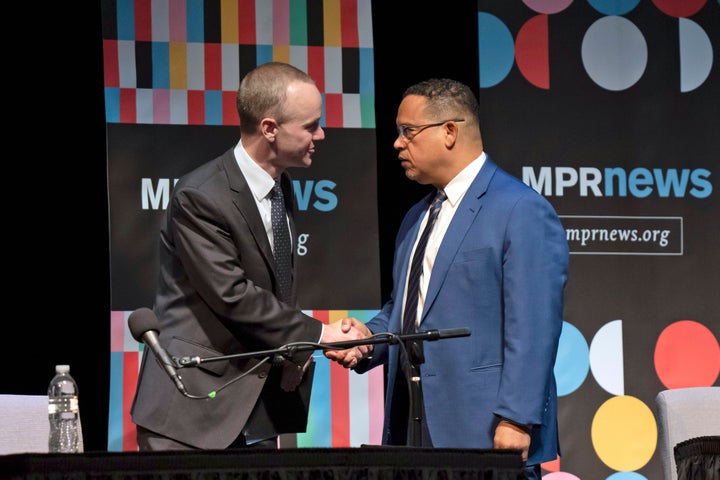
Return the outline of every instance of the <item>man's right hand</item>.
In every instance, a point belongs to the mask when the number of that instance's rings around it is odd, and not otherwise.
[[[355,318],[350,317],[342,319],[325,326],[324,332],[321,341],[323,343],[364,339],[369,337],[373,334],[364,324]],[[325,357],[329,359],[337,362],[347,368],[353,368],[362,359],[367,357],[372,353],[373,345],[360,345],[344,350],[328,350],[324,351]]]

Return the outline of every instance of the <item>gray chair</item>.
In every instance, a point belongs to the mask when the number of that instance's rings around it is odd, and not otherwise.
[[[44,453],[48,452],[49,422],[48,417],[48,395],[25,395],[3,394],[0,398],[0,454],[29,453]]]
[[[658,411],[657,423],[658,427],[658,449],[661,459],[665,480],[678,480],[678,475],[674,452],[675,445],[694,438],[720,435],[720,387],[691,387],[665,390],[658,393],[655,400]]]

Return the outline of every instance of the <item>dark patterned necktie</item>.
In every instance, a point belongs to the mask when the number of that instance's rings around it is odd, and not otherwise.
[[[279,298],[283,301],[288,301],[290,297],[291,285],[292,280],[291,271],[292,256],[291,245],[286,214],[284,198],[279,177],[275,182],[271,199],[271,213],[273,236],[273,243],[275,264],[279,285]]]
[[[431,204],[427,222],[416,247],[412,260],[409,277],[408,278],[407,293],[403,317],[403,334],[411,333],[415,331],[416,327],[417,311],[420,282],[420,277],[422,273],[422,265],[429,236],[442,205],[443,201],[447,198],[442,190],[438,190]]]

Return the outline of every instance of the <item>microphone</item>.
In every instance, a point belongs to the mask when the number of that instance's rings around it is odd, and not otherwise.
[[[129,328],[134,339],[149,346],[157,360],[161,363],[169,377],[173,380],[178,390],[184,395],[190,397],[185,388],[180,376],[177,374],[174,363],[164,348],[160,345],[158,340],[159,322],[155,314],[151,309],[143,307],[136,310],[129,316],[128,321]]]
[[[469,328],[463,327],[462,328],[446,329],[435,329],[408,334],[401,335],[402,340],[422,340],[433,341],[445,338],[452,338],[470,336],[471,332]]]

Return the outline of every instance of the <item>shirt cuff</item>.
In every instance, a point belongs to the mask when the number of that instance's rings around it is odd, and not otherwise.
[[[532,425],[520,423],[510,419],[503,417],[501,417],[501,421],[504,421],[513,425],[525,431],[526,433],[530,433],[532,429]]]

